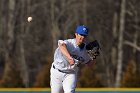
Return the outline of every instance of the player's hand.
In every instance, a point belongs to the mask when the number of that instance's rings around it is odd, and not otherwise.
[[[73,58],[69,58],[69,60],[68,60],[70,65],[74,65],[75,62]]]

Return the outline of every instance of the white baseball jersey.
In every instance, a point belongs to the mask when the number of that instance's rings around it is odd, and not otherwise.
[[[90,58],[87,53],[85,47],[85,45],[83,49],[80,49],[78,45],[76,43],[76,39],[68,39],[66,40],[60,40],[58,41],[58,45],[64,43],[65,43],[68,51],[72,57],[76,57],[78,60],[82,61],[83,64],[89,62]],[[55,67],[55,68],[65,72],[70,72],[79,70],[78,69],[78,67],[76,65],[72,66],[70,65],[67,59],[61,52],[59,48],[60,47],[58,47],[55,52],[54,56],[54,60],[53,64]]]

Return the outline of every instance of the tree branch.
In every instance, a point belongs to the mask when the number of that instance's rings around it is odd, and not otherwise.
[[[136,49],[136,50],[140,51],[140,47],[129,41],[124,41],[124,44],[128,45]]]

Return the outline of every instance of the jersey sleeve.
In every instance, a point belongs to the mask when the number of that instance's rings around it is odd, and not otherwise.
[[[60,46],[62,44],[66,44],[67,49],[71,54],[71,50],[73,49],[73,46],[71,42],[71,39],[66,39],[68,40],[58,40],[58,46]]]
[[[66,46],[69,42],[69,40],[58,40],[58,46],[62,44],[66,44]]]
[[[58,46],[64,44],[65,43],[64,40],[58,40]]]

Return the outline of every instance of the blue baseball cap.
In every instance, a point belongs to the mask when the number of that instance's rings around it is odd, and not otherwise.
[[[77,35],[78,34],[86,35],[87,37],[88,33],[88,27],[87,27],[83,25],[79,25],[81,26],[77,26],[76,31]]]

